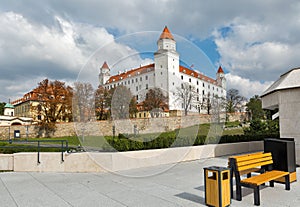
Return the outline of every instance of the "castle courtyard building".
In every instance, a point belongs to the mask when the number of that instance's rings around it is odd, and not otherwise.
[[[138,103],[140,103],[145,99],[147,91],[152,88],[160,88],[168,98],[168,103],[169,110],[183,110],[184,105],[176,93],[186,82],[190,87],[194,89],[197,95],[196,100],[190,107],[189,111],[192,112],[206,113],[208,111],[203,107],[201,107],[201,103],[207,102],[207,99],[220,98],[226,98],[226,81],[224,72],[221,67],[218,68],[215,79],[204,75],[198,71],[180,65],[180,55],[176,49],[176,42],[173,36],[167,27],[165,27],[157,42],[157,50],[154,54],[154,63],[146,65],[130,70],[126,70],[115,75],[110,75],[110,69],[107,63],[105,61],[100,69],[99,80],[100,85],[107,89],[111,89],[121,85],[128,87],[135,96]]]

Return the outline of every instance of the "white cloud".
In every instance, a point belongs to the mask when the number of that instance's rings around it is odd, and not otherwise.
[[[106,59],[110,65],[117,62],[118,58],[127,57],[126,64],[137,66],[143,61],[139,55],[132,56],[131,54],[139,54],[135,50],[121,43],[115,42],[114,36],[108,33],[106,29],[88,24],[78,23],[66,20],[58,16],[55,16],[56,25],[48,26],[30,21],[20,14],[12,12],[0,13],[0,53],[0,66],[1,70],[0,87],[5,89],[2,96],[15,97],[20,92],[26,92],[31,90],[41,81],[40,77],[47,77],[50,79],[54,79],[70,81],[76,81],[76,77],[82,67],[84,70],[81,74],[85,74],[84,81],[92,81],[97,84],[99,68]],[[100,50],[94,58],[88,58],[101,47],[106,44],[105,50]],[[90,64],[91,60],[94,63]],[[84,65],[89,67],[83,67]]]
[[[252,80],[268,81],[277,79],[281,73],[283,73],[291,68],[299,66],[299,62],[298,55],[300,51],[300,43],[295,43],[286,38],[285,42],[281,40],[281,36],[276,36],[279,30],[275,30],[277,24],[267,26],[262,23],[249,22],[243,23],[239,20],[230,26],[230,32],[223,36],[221,31],[219,31],[214,33],[215,37],[215,42],[217,46],[217,49],[221,57],[219,62],[233,74]]]
[[[242,78],[239,76],[228,73],[228,74],[225,75],[225,77],[227,81],[227,89],[232,89],[230,88],[238,89],[240,94],[244,96],[245,97],[250,98],[254,96],[255,95],[260,95],[273,83],[271,82],[266,82],[262,83],[258,81],[250,81],[250,80],[246,78]]]

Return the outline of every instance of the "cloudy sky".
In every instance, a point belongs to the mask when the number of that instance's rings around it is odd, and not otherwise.
[[[125,41],[121,42],[117,40],[127,35],[156,31],[160,33],[165,25],[175,34],[189,41],[205,53],[216,69],[220,65],[226,70],[227,88],[237,88],[243,96],[250,97],[256,94],[260,94],[283,73],[300,65],[299,55],[300,51],[300,2],[291,0],[254,0],[248,1],[228,0],[224,1],[214,0],[207,1],[203,0],[188,1],[176,0],[137,0],[123,1],[112,0],[108,1],[100,0],[23,0],[3,0],[0,6],[0,101],[8,102],[9,99],[13,100],[36,87],[38,82],[46,78],[61,80],[71,84],[78,79],[83,68],[88,68],[89,74],[97,79],[99,68],[105,59],[114,63],[116,57],[129,55],[131,65],[152,62],[146,55],[132,55],[150,51],[149,48],[137,48]],[[187,62],[191,65],[195,63],[195,69],[203,69],[205,73],[210,74],[209,69],[195,62]],[[89,61],[99,48],[104,55],[99,55],[93,62]],[[152,48],[156,48],[156,41],[149,38],[147,42]],[[102,49],[109,45],[110,50]]]

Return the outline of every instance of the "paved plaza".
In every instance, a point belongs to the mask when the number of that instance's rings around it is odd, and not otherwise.
[[[114,173],[66,173],[6,172],[0,173],[0,207],[11,207],[15,206],[26,207],[36,206],[40,207],[53,206],[57,207],[78,206],[88,207],[93,206],[114,206],[118,207],[129,206],[151,206],[155,207],[160,206],[205,206],[204,197],[204,178],[203,167],[214,166],[226,166],[228,157],[220,157],[210,159],[185,162],[174,165],[163,165],[152,167]],[[299,206],[300,200],[300,186],[299,182],[291,183],[291,191],[284,190],[284,185],[275,183],[275,188],[265,187],[261,190],[261,206],[279,207],[290,206]],[[242,207],[243,206],[254,206],[252,189],[247,189],[243,188],[243,201],[232,200],[232,206]],[[297,169],[297,177],[299,178],[299,169]]]

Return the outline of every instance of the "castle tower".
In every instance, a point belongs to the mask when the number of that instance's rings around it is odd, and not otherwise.
[[[105,62],[107,61],[105,61],[100,69],[99,78],[99,83],[100,85],[104,85],[110,77],[111,76],[110,73],[110,69],[107,63]]]
[[[221,66],[219,66],[217,73],[217,85],[221,86],[222,88],[226,89],[226,81],[224,72]]]
[[[174,99],[172,91],[176,91],[176,86],[178,82],[178,78],[180,77],[179,72],[179,55],[176,50],[176,42],[173,36],[166,25],[157,42],[158,50],[154,53],[155,71],[155,87],[161,88],[164,93],[170,97],[168,97],[169,103],[169,109],[171,110],[175,108],[174,103]]]
[[[14,108],[15,108],[12,104],[8,103],[6,103],[6,105],[4,107],[4,115],[9,116],[14,116]]]

